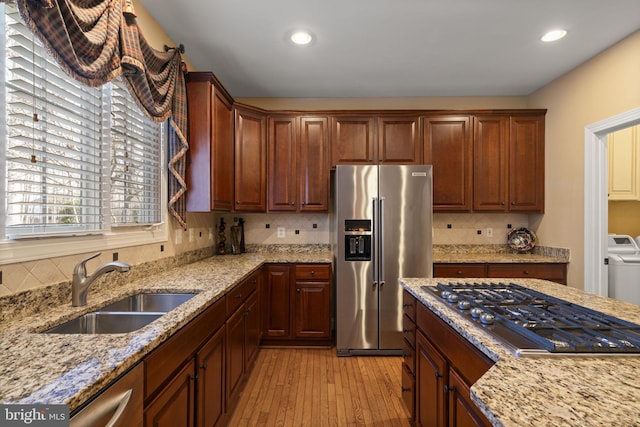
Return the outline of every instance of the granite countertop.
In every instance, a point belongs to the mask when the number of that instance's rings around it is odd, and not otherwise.
[[[594,426],[621,427],[639,426],[640,421],[640,356],[557,356],[519,359],[470,321],[464,318],[454,309],[433,294],[421,290],[419,286],[436,284],[438,279],[411,279],[400,279],[402,285],[422,303],[451,326],[480,350],[497,363],[471,387],[471,398],[495,426],[516,427]],[[640,323],[640,307],[635,305],[587,293],[548,281],[527,279],[509,279],[519,284],[635,323]],[[468,279],[481,281],[487,279]]]
[[[1,323],[0,330],[0,402],[29,404],[34,403],[69,404],[72,411],[128,369],[221,297],[249,274],[269,262],[314,263],[332,263],[331,252],[284,252],[258,253],[210,257],[200,261],[136,280],[116,288],[92,289],[88,297],[88,305],[84,307],[72,307],[70,302],[57,307],[43,308],[39,314]],[[140,292],[198,292],[196,296],[150,324],[136,331],[124,334],[78,335],[42,334],[38,332],[98,308],[121,298]]]
[[[534,247],[531,252],[521,253],[514,251],[507,245],[433,245],[433,262],[436,263],[568,263],[570,257],[568,249],[539,246]]]

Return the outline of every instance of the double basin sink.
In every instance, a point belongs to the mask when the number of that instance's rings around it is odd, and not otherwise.
[[[112,334],[132,332],[143,327],[164,315],[195,296],[195,293],[140,293],[123,298],[97,310],[85,314],[44,331],[42,333],[63,334]]]

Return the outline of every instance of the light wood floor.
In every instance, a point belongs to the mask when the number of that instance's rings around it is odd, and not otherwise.
[[[236,408],[228,421],[228,426],[280,426],[284,427],[315,426],[409,426],[408,415],[401,398],[401,358],[384,356],[337,357],[335,349],[278,349],[262,348]]]

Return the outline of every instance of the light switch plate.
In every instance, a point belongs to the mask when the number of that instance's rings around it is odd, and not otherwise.
[[[285,227],[277,227],[277,237],[280,238],[284,238],[285,236]]]

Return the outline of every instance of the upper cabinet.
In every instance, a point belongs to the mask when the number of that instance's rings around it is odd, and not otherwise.
[[[329,181],[328,124],[327,117],[301,117],[300,116],[270,116],[268,122],[268,211],[290,211],[294,212],[327,211],[329,202]]]
[[[187,172],[187,194],[186,205],[188,211],[203,212],[212,210],[223,211],[231,211],[233,207],[234,195],[234,125],[232,109],[233,100],[219,83],[212,73],[204,72],[192,72],[187,75],[187,97],[189,116],[189,146]]]
[[[266,118],[263,113],[244,106],[237,106],[235,110],[235,201],[234,211],[264,212],[266,208],[267,153],[266,148]]]
[[[607,143],[608,151],[608,188],[609,200],[616,201],[640,201],[640,125],[617,131],[608,135]]]
[[[331,136],[332,168],[339,164],[420,164],[422,160],[422,146],[420,134],[420,123],[419,116],[406,116],[402,115],[392,116],[335,116],[331,118]]]
[[[544,212],[544,113],[534,115],[488,116],[474,116],[474,176],[473,211],[529,212]]]
[[[423,117],[424,141],[424,164],[432,164],[433,188],[433,211],[470,211],[472,206],[472,198],[471,194],[472,182],[473,151],[472,140],[472,121],[470,116],[441,115]]]

